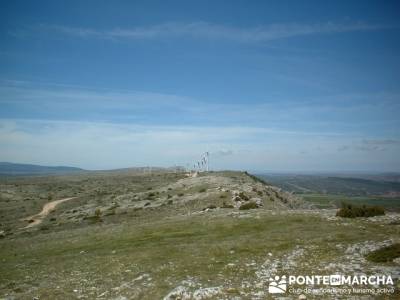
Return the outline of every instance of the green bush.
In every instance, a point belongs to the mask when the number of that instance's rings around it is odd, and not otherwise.
[[[394,261],[392,260],[400,256],[400,243],[397,243],[374,251],[366,255],[366,259],[373,262],[389,262]]]
[[[248,196],[245,195],[244,192],[240,192],[239,195],[239,196],[242,200],[247,201],[249,200]]]
[[[220,207],[225,208],[234,208],[234,206],[230,204],[228,204],[225,202],[222,203],[224,204]]]
[[[201,188],[199,191],[199,193],[201,193],[206,192],[206,188]]]
[[[87,219],[93,223],[102,222],[102,214],[103,214],[101,210],[98,207],[95,211],[93,216],[89,216],[84,218]]]
[[[243,204],[239,207],[239,210],[245,210],[254,209],[258,208],[258,205],[254,202],[250,201],[252,202],[248,202]]]
[[[215,209],[218,207],[212,204],[210,205],[209,205],[205,208],[203,208],[203,212],[204,211],[207,209],[211,209],[209,210],[214,209]]]
[[[361,206],[357,206],[352,204],[342,203],[342,207],[337,211],[336,216],[341,217],[347,218],[366,217],[371,217],[385,214],[384,208],[379,206],[367,206],[365,205]]]
[[[102,212],[98,207],[95,211],[95,216],[96,218],[100,218],[102,214]]]

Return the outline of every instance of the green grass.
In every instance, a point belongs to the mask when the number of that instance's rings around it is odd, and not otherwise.
[[[13,198],[4,192],[0,196],[0,208],[7,208],[1,214],[5,225],[13,226],[12,234],[0,239],[0,298],[7,294],[14,295],[16,299],[76,299],[81,294],[86,299],[113,299],[123,295],[130,299],[160,299],[184,280],[191,278],[205,286],[229,286],[241,291],[243,282],[252,282],[256,275],[254,270],[246,265],[255,262],[257,266],[263,264],[271,252],[273,259],[281,259],[297,247],[310,249],[299,265],[292,268],[292,274],[311,274],[316,272],[316,266],[325,266],[345,253],[335,246],[341,244],[346,246],[365,241],[380,241],[398,236],[399,228],[394,225],[381,226],[356,219],[328,221],[323,217],[307,212],[268,211],[264,209],[241,211],[234,209],[216,209],[188,216],[188,212],[198,212],[206,206],[231,207],[231,192],[212,192],[216,188],[211,183],[182,187],[175,185],[173,189],[168,185],[176,183],[180,176],[169,174],[155,176],[127,175],[55,178],[27,179],[1,184],[2,191],[11,191]],[[61,204],[37,229],[19,231],[15,229],[22,224],[17,217],[39,212],[49,193],[53,192],[55,199],[75,193],[81,194],[78,199]],[[135,210],[123,211],[124,207],[116,198],[127,193],[126,201],[138,201],[136,195],[143,201],[146,196],[152,194],[151,204],[159,198],[164,199],[167,205],[158,208],[146,207]],[[243,173],[225,172],[225,176],[235,177],[238,183],[249,179]],[[81,217],[72,222],[63,222],[74,210],[78,210]],[[134,279],[147,273],[151,278],[147,286]],[[199,198],[183,205],[178,203],[193,195]],[[257,193],[258,189],[253,189],[245,198]],[[227,264],[235,264],[235,268],[227,268]],[[101,293],[108,293],[102,298],[98,298]],[[25,211],[20,211],[22,205],[26,206]],[[112,205],[114,200],[122,205]]]
[[[328,222],[316,216],[292,214],[284,217],[277,215],[263,215],[259,218],[234,219],[230,217],[208,218],[207,216],[187,217],[134,225],[130,222],[113,226],[106,226],[101,224],[65,231],[40,231],[33,236],[20,236],[13,239],[1,240],[0,254],[2,258],[0,280],[5,286],[18,284],[22,296],[32,297],[32,293],[24,285],[35,286],[36,294],[43,298],[61,299],[73,297],[73,290],[84,288],[87,293],[89,286],[96,286],[98,292],[111,291],[115,286],[125,282],[130,282],[140,274],[147,273],[151,275],[155,287],[146,291],[142,299],[159,299],[188,276],[195,276],[201,282],[206,283],[210,281],[215,285],[222,284],[228,279],[240,286],[242,279],[255,275],[250,271],[237,272],[226,268],[226,264],[234,262],[241,264],[252,261],[263,263],[268,252],[273,253],[274,257],[279,257],[298,246],[302,247],[312,245],[318,247],[308,259],[314,261],[328,261],[338,255],[335,245],[339,243],[353,243],[373,238],[382,239],[382,230],[372,225],[363,230],[355,226],[351,229]],[[312,272],[312,264],[308,270],[299,268],[295,272]],[[385,234],[396,231],[393,225]]]

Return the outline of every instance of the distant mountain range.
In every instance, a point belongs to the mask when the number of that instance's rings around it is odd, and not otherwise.
[[[100,174],[103,173],[139,173],[160,172],[183,171],[184,167],[176,166],[168,168],[156,167],[134,167],[124,168],[105,170],[99,170],[91,171],[75,167],[63,166],[45,166],[29,164],[24,164],[5,162],[0,162],[0,176],[20,176],[43,175],[55,175],[76,173],[83,172],[95,172]]]
[[[301,194],[314,193],[343,195],[354,196],[382,195],[391,196],[400,196],[400,183],[398,180],[398,175],[393,173],[394,174],[372,175],[363,175],[364,178],[360,178],[348,177],[349,175],[345,177],[341,177],[314,175],[267,175],[263,174],[257,176],[281,188],[287,191]]]
[[[81,172],[86,170],[74,167],[64,166],[45,166],[28,164],[24,164],[4,162],[0,162],[0,175],[6,176],[29,175],[38,175],[59,174],[63,174]]]

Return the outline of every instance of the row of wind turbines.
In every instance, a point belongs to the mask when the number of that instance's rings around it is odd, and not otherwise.
[[[193,172],[208,172],[209,170],[210,153],[207,151],[201,155],[201,159],[196,162],[193,164],[193,168],[188,168],[188,171]]]

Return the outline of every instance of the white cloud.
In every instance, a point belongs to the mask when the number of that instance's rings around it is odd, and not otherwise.
[[[331,96],[326,99],[301,99],[294,101],[283,99],[266,99],[262,102],[250,104],[244,103],[237,104],[218,101],[202,101],[185,96],[171,94],[136,91],[124,91],[105,89],[94,89],[86,87],[45,84],[40,84],[33,82],[19,82],[2,80],[0,84],[0,104],[9,107],[10,113],[6,111],[0,112],[2,118],[28,118],[32,116],[38,118],[58,120],[89,120],[93,122],[144,123],[153,125],[190,124],[203,124],[219,126],[235,126],[240,127],[247,126],[267,128],[271,131],[295,135],[316,135],[335,136],[348,135],[357,133],[352,126],[356,123],[361,129],[372,123],[382,123],[373,125],[377,128],[390,122],[397,121],[396,115],[399,110],[399,95],[365,95],[361,101],[351,101],[352,98],[341,95]]]
[[[338,152],[346,151],[351,152],[351,151],[374,152],[376,153],[384,151],[399,151],[400,143],[400,139],[363,139],[361,140],[355,140],[352,144],[339,146],[337,149]]]
[[[232,150],[228,149],[223,149],[216,151],[212,153],[210,153],[214,156],[224,157],[225,156],[230,156],[234,154],[234,152]]]
[[[149,26],[140,26],[126,29],[116,28],[108,30],[100,30],[89,28],[83,28],[44,24],[38,27],[42,30],[47,30],[56,32],[60,34],[83,38],[120,39],[130,39],[134,40],[141,39],[172,38],[180,38],[184,37],[229,40],[239,42],[260,42],[293,37],[300,36],[357,31],[366,31],[383,29],[390,27],[381,25],[373,25],[361,22],[349,23],[339,23],[331,22],[312,24],[300,24],[296,23],[284,24],[274,24],[243,28],[205,22],[175,23],[172,22]]]
[[[239,150],[247,147],[236,140],[245,135],[259,135],[262,129],[254,128],[226,128],[149,126],[131,125],[120,125],[104,123],[39,121],[3,120],[0,124],[0,161],[32,162],[46,164],[65,164],[82,166],[88,168],[112,168],[119,167],[151,165],[170,166],[176,164],[184,165],[194,160],[206,150],[223,149],[227,147],[227,143],[235,145]]]
[[[358,170],[368,168],[373,164],[377,166],[384,165],[394,169],[398,166],[397,152],[389,149],[384,157],[372,151],[355,152],[339,152],[335,150],[341,144],[350,143],[351,139],[343,137],[299,136],[265,128],[241,127],[145,126],[130,124],[121,125],[106,123],[49,121],[7,120],[0,120],[0,161],[23,162],[50,165],[69,165],[92,169],[97,169],[152,165],[160,166],[185,165],[197,160],[202,152],[211,151],[212,169],[282,170],[331,170],[349,169]],[[314,149],[317,144],[322,150],[318,151]],[[300,154],[299,149],[307,152]]]
[[[399,167],[398,152],[399,141],[397,135],[379,134],[388,138],[375,139],[371,134],[341,129],[346,127],[345,119],[336,133],[333,120],[315,120],[315,115],[325,112],[328,118],[336,107],[318,107],[314,103],[275,102],[255,105],[213,104],[175,95],[127,91],[95,90],[81,87],[49,86],[26,83],[4,82],[0,86],[0,103],[14,108],[9,111],[2,111],[0,122],[0,161],[6,161],[58,165],[72,165],[92,169],[152,165],[166,166],[185,165],[198,159],[201,153],[210,150],[214,169],[285,170],[302,170],[363,169],[373,165],[378,169],[390,170]],[[184,112],[191,122],[182,122],[169,118],[168,112]],[[12,115],[13,111],[30,112],[33,119],[22,115]],[[141,116],[149,117],[145,122],[135,121]],[[385,149],[385,155],[376,149]],[[365,124],[358,120],[357,125]],[[350,113],[352,122],[355,117]],[[42,109],[47,113],[43,117]],[[162,113],[156,114],[158,108]]]

